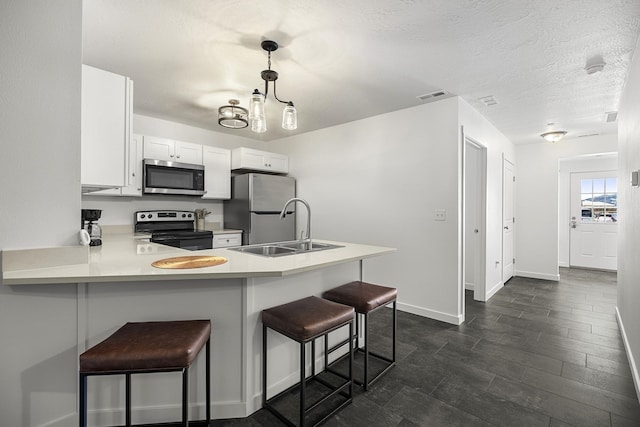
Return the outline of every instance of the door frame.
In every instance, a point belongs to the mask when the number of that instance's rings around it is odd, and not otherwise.
[[[502,211],[502,257],[501,261],[502,265],[501,279],[503,286],[510,279],[515,276],[516,269],[515,268],[515,246],[516,232],[515,221],[516,213],[515,209],[516,193],[516,167],[515,163],[508,159],[503,152],[502,161]],[[512,220],[510,223],[512,227],[511,229],[512,243],[511,241],[512,252],[511,256],[512,272],[511,276],[505,280],[505,271],[506,265],[505,260],[510,256],[505,254],[505,237],[504,226],[506,219],[504,215],[507,197],[506,198],[505,173],[507,162],[511,167],[513,177],[511,191],[512,189],[511,199],[513,206],[511,207],[513,215]]]
[[[486,237],[487,217],[486,212],[487,200],[487,147],[470,137],[465,135],[462,130],[463,148],[463,157],[462,222],[462,306],[464,310],[464,304],[466,277],[466,262],[474,262],[475,279],[474,284],[474,300],[481,301],[486,301]],[[467,216],[476,212],[476,224],[479,224],[476,245],[479,249],[476,258],[469,260],[466,253],[468,233],[474,233],[474,230],[467,230]],[[477,193],[476,206],[468,207],[466,198],[470,183],[474,183],[474,189]],[[475,157],[475,175],[481,179],[471,181],[467,167]],[[477,150],[477,156],[469,156],[467,149]]]

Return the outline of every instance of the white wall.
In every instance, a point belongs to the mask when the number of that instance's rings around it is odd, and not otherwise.
[[[317,238],[396,247],[398,252],[383,259],[365,262],[365,280],[395,286],[399,289],[400,309],[456,324],[462,320],[461,217],[462,149],[460,125],[464,125],[470,135],[492,147],[490,165],[494,165],[509,142],[475,111],[458,97],[445,100],[341,125],[281,140],[291,157],[291,172],[298,180],[298,195],[308,200],[313,210],[313,235]],[[434,210],[446,209],[447,221],[434,221]],[[490,185],[502,183],[492,175]]]
[[[619,204],[625,213],[619,227],[618,262],[618,319],[623,335],[637,391],[640,396],[640,376],[638,371],[640,360],[640,311],[637,306],[640,301],[640,264],[637,259],[640,248],[640,187],[629,186],[631,171],[640,169],[640,39],[635,51],[619,110],[618,146],[619,158]]]
[[[570,226],[571,173],[583,172],[616,171],[618,167],[617,153],[602,155],[588,155],[568,158],[559,160],[559,175],[558,196],[559,206],[558,221],[559,243],[559,267],[569,267],[570,255]],[[606,138],[617,139],[613,134]]]
[[[80,95],[81,73],[81,16],[82,4],[80,0],[0,1],[0,144],[2,151],[0,158],[0,250],[34,247],[46,247],[75,244],[80,220]],[[4,426],[37,426],[75,414],[77,362],[76,337],[76,291],[74,285],[61,285],[55,289],[45,286],[30,286],[18,289],[0,285],[0,424]]]
[[[521,159],[516,168],[516,275],[551,280],[559,280],[558,183],[559,178],[558,169],[558,160],[577,156],[598,153],[609,153],[618,151],[614,134],[580,138],[568,138],[555,143],[542,142],[534,144],[516,145],[516,158]]]
[[[486,223],[485,227],[486,239],[485,289],[474,295],[475,299],[485,301],[502,287],[502,182],[503,156],[516,166],[516,173],[518,168],[513,144],[477,111],[464,101],[460,101],[459,105],[460,123],[464,128],[464,134],[486,148],[487,162],[487,188],[486,211]],[[516,232],[516,241],[518,237]]]

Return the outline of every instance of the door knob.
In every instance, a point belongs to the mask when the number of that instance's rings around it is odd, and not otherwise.
[[[504,226],[505,231],[506,230],[509,230],[509,227],[508,226]]]

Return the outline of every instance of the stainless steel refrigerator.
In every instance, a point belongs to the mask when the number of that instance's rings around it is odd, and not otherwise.
[[[295,204],[290,204],[285,219],[280,219],[281,210],[289,199],[295,197],[295,178],[286,176],[252,173],[232,176],[231,187],[231,199],[224,202],[224,227],[230,229],[243,229],[243,245],[295,240]]]

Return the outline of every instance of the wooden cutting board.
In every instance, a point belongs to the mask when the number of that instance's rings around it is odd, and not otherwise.
[[[181,257],[175,257],[158,260],[153,262],[152,266],[165,269],[181,269],[200,268],[218,265],[226,263],[227,259],[223,257],[213,256],[183,256]]]

